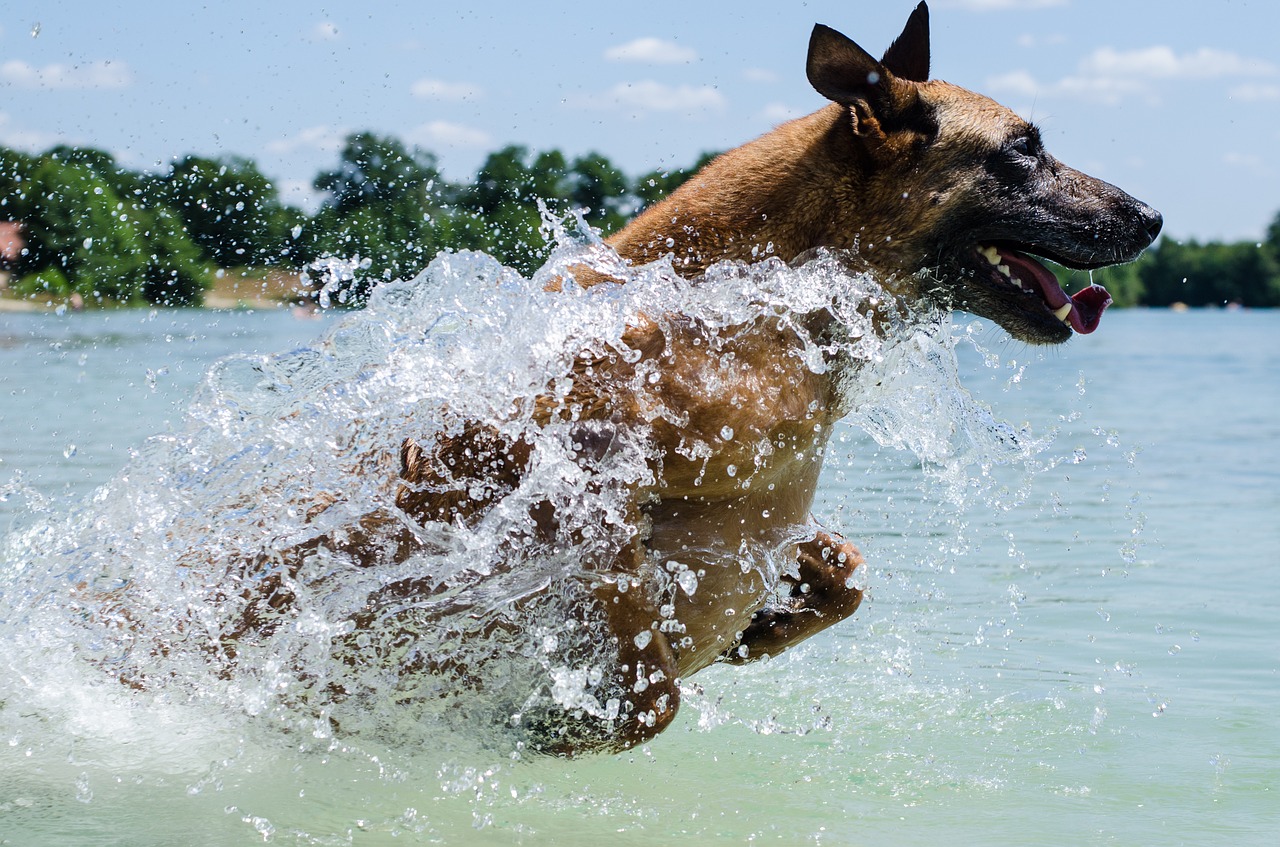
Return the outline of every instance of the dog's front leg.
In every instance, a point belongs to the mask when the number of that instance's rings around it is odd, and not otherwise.
[[[854,571],[864,564],[864,559],[854,544],[838,536],[819,530],[812,539],[797,546],[798,578],[784,577],[790,594],[780,602],[768,604],[755,613],[736,645],[722,655],[722,660],[734,664],[742,664],[778,654],[854,613],[862,599],[863,591],[854,585]]]

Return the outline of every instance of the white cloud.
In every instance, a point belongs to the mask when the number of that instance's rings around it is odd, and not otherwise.
[[[32,152],[39,152],[61,143],[73,143],[64,134],[47,132],[14,126],[10,114],[0,112],[0,144],[7,147]]]
[[[54,63],[39,68],[16,58],[0,65],[0,81],[25,89],[66,90],[100,90],[125,88],[133,83],[133,75],[125,62],[106,60],[69,65]]]
[[[1224,153],[1222,159],[1224,163],[1235,166],[1241,166],[1251,168],[1256,168],[1264,165],[1264,160],[1260,155],[1248,153],[1243,153],[1232,151]]]
[[[695,62],[698,57],[696,51],[673,42],[651,37],[642,37],[621,45],[609,48],[604,52],[604,57],[611,61],[620,61],[650,64],[677,64]]]
[[[1067,5],[1068,0],[944,0],[939,4],[941,8],[958,8],[978,12],[1030,10],[1063,6]]]
[[[807,113],[782,103],[774,102],[765,105],[758,115],[761,120],[772,124],[782,123],[802,116]]]
[[[1235,54],[1210,48],[1201,48],[1191,53],[1179,55],[1167,46],[1154,46],[1128,51],[1118,51],[1108,47],[1100,48],[1081,62],[1080,69],[1083,74],[1095,77],[1141,77],[1157,79],[1182,78],[1196,78],[1203,79],[1227,76],[1269,75],[1276,73],[1276,66],[1264,61],[1242,57]]]
[[[1235,87],[1229,91],[1229,96],[1234,99],[1250,102],[1280,101],[1280,84],[1246,83]]]
[[[289,137],[270,142],[265,147],[271,153],[290,154],[303,150],[317,150],[325,152],[335,152],[342,148],[349,130],[345,128],[326,125],[321,125],[303,129]]]
[[[340,37],[340,33],[336,24],[331,21],[322,21],[315,24],[310,33],[314,39],[325,41],[332,41],[336,40]]]
[[[988,86],[991,90],[1024,96],[1066,96],[1115,106],[1128,98],[1141,97],[1154,101],[1159,100],[1159,83],[1171,80],[1205,80],[1227,77],[1267,77],[1276,75],[1280,70],[1272,63],[1210,48],[1179,54],[1166,45],[1123,51],[1108,47],[1100,48],[1082,59],[1076,73],[1051,83],[1042,83],[1027,72],[1020,70],[989,78]],[[1274,99],[1275,86],[1243,85],[1236,88],[1241,99]]]
[[[719,91],[709,86],[671,86],[650,80],[631,83],[619,83],[605,93],[579,101],[592,108],[631,110],[637,114],[655,112],[682,112],[688,114],[700,114],[723,111],[728,103]]]
[[[1024,70],[1018,70],[987,78],[986,88],[993,91],[1025,96],[1036,96],[1044,87],[1028,72]]]
[[[482,89],[478,86],[467,83],[455,83],[436,79],[424,78],[414,82],[410,89],[413,96],[423,99],[434,101],[463,101],[477,99],[483,95]]]
[[[1015,43],[1020,47],[1028,49],[1036,48],[1043,44],[1048,45],[1058,45],[1067,43],[1068,39],[1064,34],[1058,33],[1050,33],[1046,34],[1038,33],[1023,33],[1016,38]]]
[[[1228,151],[1223,155],[1222,160],[1227,166],[1240,169],[1257,176],[1270,177],[1274,174],[1274,170],[1271,166],[1270,160],[1262,155],[1250,153],[1243,153],[1236,151]]]
[[[436,148],[465,149],[483,149],[492,146],[492,138],[487,132],[463,125],[446,121],[432,121],[410,131],[407,136],[412,143],[430,149]]]
[[[323,194],[316,191],[309,180],[297,179],[286,179],[275,182],[281,198],[286,203],[300,207],[309,213],[313,213],[318,210],[324,198]]]
[[[773,71],[761,68],[748,68],[743,71],[743,78],[751,82],[762,83],[775,83],[778,79],[778,75]]]

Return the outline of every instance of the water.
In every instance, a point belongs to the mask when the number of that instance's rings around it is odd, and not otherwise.
[[[384,311],[312,324],[283,313],[116,312],[64,316],[0,315],[0,517],[8,531],[3,707],[0,708],[0,844],[1268,843],[1279,826],[1280,692],[1273,611],[1280,595],[1271,576],[1280,558],[1280,315],[1259,312],[1110,312],[1101,331],[1045,353],[1005,341],[991,326],[959,316],[940,335],[919,334],[905,348],[864,349],[882,376],[897,378],[864,404],[834,442],[820,493],[819,518],[857,541],[871,564],[870,593],[856,616],[773,662],[743,668],[716,666],[687,681],[683,711],[671,730],[623,755],[573,761],[515,758],[472,732],[400,722],[386,703],[366,727],[352,716],[336,732],[290,696],[275,695],[265,651],[251,674],[224,678],[180,649],[147,671],[167,674],[158,692],[122,688],[71,655],[111,640],[92,619],[69,614],[56,570],[13,574],[14,562],[36,550],[69,573],[67,561],[87,555],[97,566],[138,568],[180,594],[196,584],[162,572],[193,545],[240,549],[268,532],[240,513],[198,521],[207,499],[252,491],[265,509],[279,493],[343,471],[332,455],[354,456],[400,436],[435,399],[462,399],[476,372],[498,388],[474,394],[470,413],[518,393],[547,374],[580,331],[609,336],[632,309],[672,296],[703,314],[738,314],[752,306],[729,277],[711,295],[650,289],[565,306],[535,298],[481,259],[384,302]],[[221,467],[258,470],[184,489],[182,451],[220,451]],[[769,283],[773,305],[800,306],[802,283],[844,284],[816,276],[782,276]],[[325,669],[304,638],[267,643],[310,670]],[[213,360],[230,353],[322,350],[238,361],[205,375]],[[143,546],[109,561],[104,541],[139,532]],[[435,342],[411,331],[428,313],[450,313]],[[233,462],[249,444],[300,452],[266,454],[241,467]],[[181,604],[149,597],[145,613],[162,623]],[[294,531],[286,511],[273,514],[269,533]],[[342,601],[343,591],[316,595],[317,609]],[[370,503],[385,495],[373,483],[359,493]]]

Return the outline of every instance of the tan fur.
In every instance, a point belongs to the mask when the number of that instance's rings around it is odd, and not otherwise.
[[[692,319],[674,315],[633,325],[623,340],[639,359],[599,351],[575,361],[570,397],[538,399],[538,423],[561,422],[581,426],[583,462],[607,449],[609,431],[643,430],[654,448],[653,484],[629,492],[631,520],[638,530],[611,560],[583,563],[599,575],[589,590],[621,652],[616,677],[631,689],[624,724],[606,738],[552,741],[541,749],[562,753],[625,748],[650,738],[672,721],[679,703],[678,681],[718,660],[741,662],[776,653],[852,614],[862,596],[851,580],[863,558],[849,541],[813,527],[810,540],[793,546],[798,576],[784,579],[784,597],[770,606],[759,572],[741,566],[741,557],[785,544],[808,522],[827,440],[844,409],[837,391],[838,362],[821,375],[797,364],[802,341],[795,331],[769,319],[715,333]],[[1035,134],[1027,123],[991,100],[943,82],[899,79],[860,50],[817,27],[809,59],[814,86],[840,100],[719,157],[668,198],[646,210],[608,243],[636,266],[669,256],[678,272],[693,279],[718,260],[799,259],[819,247],[845,252],[850,265],[875,271],[900,297],[934,296],[915,274],[951,261],[943,234],[1000,218],[999,185],[987,163],[1018,136]],[[461,434],[402,445],[399,507],[412,521],[474,524],[498,498],[516,486],[529,461],[531,444],[505,441],[493,427],[474,421]],[[1132,218],[1131,229],[1154,226],[1101,185],[1045,157],[1042,175],[1053,169],[1049,198],[1082,196]],[[338,548],[358,556],[363,543],[370,559],[405,556],[413,542],[398,520],[374,516]],[[651,568],[674,557],[702,574],[696,593],[676,592],[673,618],[654,609]],[[918,73],[927,65],[927,20],[922,3],[891,52],[893,61]],[[553,536],[559,517],[547,504],[530,512],[530,541]],[[1004,324],[1014,333],[1049,332],[1034,303]],[[1111,262],[1146,245],[1153,234],[1116,236]],[[1003,302],[1014,295],[968,283],[976,302]],[[807,316],[806,332],[822,335],[832,317],[823,313]],[[706,459],[689,459],[687,446],[698,443],[714,446]],[[642,395],[630,388],[640,372],[656,375]],[[679,424],[655,412],[656,405],[679,411]],[[583,270],[579,284],[600,284],[603,279]],[[411,595],[415,585],[392,585],[388,592]],[[881,82],[870,85],[868,67]]]

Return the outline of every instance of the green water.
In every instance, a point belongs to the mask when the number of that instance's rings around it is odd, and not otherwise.
[[[1110,312],[1100,332],[1044,353],[1007,343],[991,328],[974,331],[996,359],[959,346],[964,383],[1000,417],[1057,436],[1047,455],[1061,460],[1002,505],[974,497],[954,505],[922,479],[914,457],[879,448],[851,429],[821,488],[822,516],[858,542],[872,565],[872,589],[857,616],[772,663],[743,668],[715,667],[692,679],[677,724],[652,744],[624,755],[580,761],[514,761],[458,744],[426,750],[283,735],[236,722],[192,724],[183,709],[142,711],[119,693],[89,691],[80,723],[42,733],[39,716],[26,718],[0,744],[0,845],[296,844],[1001,844],[1271,844],[1280,827],[1280,659],[1276,567],[1280,562],[1280,314],[1270,312]],[[147,435],[167,428],[213,358],[236,350],[284,350],[320,331],[285,314],[122,313],[61,316],[0,315],[0,487],[21,473],[23,483],[64,510],[118,472]],[[27,497],[11,496],[0,507],[4,525],[32,505]]]

